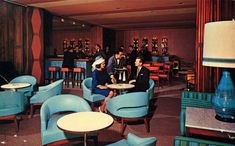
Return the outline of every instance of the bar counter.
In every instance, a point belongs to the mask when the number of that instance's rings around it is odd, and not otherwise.
[[[85,73],[86,77],[91,77],[91,69],[92,61],[88,59],[75,59],[74,62],[75,67],[80,67],[85,68]],[[63,59],[64,58],[57,58],[53,57],[55,58],[47,58],[45,62],[45,77],[48,78],[48,70],[49,66],[56,66],[61,68],[62,67]]]

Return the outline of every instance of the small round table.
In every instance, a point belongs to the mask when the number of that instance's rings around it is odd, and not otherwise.
[[[111,89],[118,90],[120,90],[120,94],[124,93],[125,90],[130,89],[135,87],[135,85],[131,84],[123,83],[120,83],[116,84],[108,84],[107,87]]]
[[[16,91],[17,89],[24,88],[31,86],[31,84],[27,83],[7,83],[9,84],[5,84],[1,86],[1,88],[6,89],[10,89]]]
[[[62,117],[57,121],[57,125],[59,129],[63,130],[65,132],[75,134],[84,134],[84,146],[88,145],[87,144],[86,142],[87,138],[87,133],[95,132],[109,127],[113,124],[113,118],[109,115],[104,113],[98,112],[77,112],[79,113],[74,113],[66,115]]]

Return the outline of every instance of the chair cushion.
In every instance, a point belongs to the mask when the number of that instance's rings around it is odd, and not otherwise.
[[[106,146],[129,146],[126,139],[122,139],[122,140],[116,142],[108,145]]]
[[[61,130],[57,127],[57,123],[58,119],[67,114],[60,114],[62,115],[58,115],[49,119],[46,131],[45,130],[42,134],[42,143],[43,145],[57,141],[65,139],[71,139],[80,137],[84,137],[83,136],[82,134],[72,134],[66,133]],[[98,134],[96,134],[88,134],[88,136],[94,136]]]

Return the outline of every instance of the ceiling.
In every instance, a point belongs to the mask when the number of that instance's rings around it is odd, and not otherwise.
[[[71,22],[76,21],[75,23],[83,27],[87,26],[82,24],[86,22],[90,24],[102,26],[108,28],[119,30],[144,28],[175,27],[195,27],[196,19],[196,0],[11,0],[14,2],[19,3],[25,5],[43,8],[47,10],[57,16],[62,16],[60,17],[55,17],[60,19],[54,20],[55,25],[76,25]],[[61,23],[61,17],[65,18],[71,18],[70,23]]]

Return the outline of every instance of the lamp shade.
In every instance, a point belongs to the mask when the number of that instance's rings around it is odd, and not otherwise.
[[[217,22],[213,22],[205,24],[204,36],[203,57],[203,61],[202,59],[203,66],[219,67],[230,68],[235,68],[235,21],[219,21]]]

